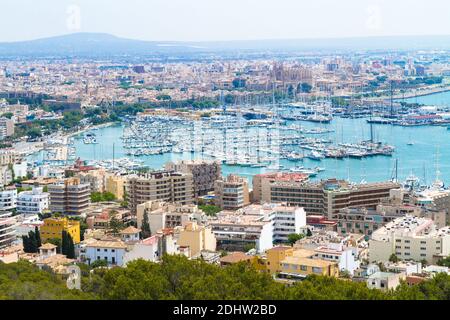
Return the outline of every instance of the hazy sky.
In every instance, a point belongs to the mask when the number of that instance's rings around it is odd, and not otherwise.
[[[64,34],[74,32],[104,32],[123,37],[146,40],[228,40],[342,37],[361,36],[450,34],[450,1],[445,0],[206,0],[0,0],[0,41],[18,41]]]

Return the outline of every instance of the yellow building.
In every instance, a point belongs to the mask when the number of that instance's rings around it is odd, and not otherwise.
[[[114,194],[118,200],[124,200],[124,196],[125,180],[124,178],[120,176],[111,175],[106,178],[105,189],[105,191]]]
[[[266,261],[267,268],[271,274],[278,273],[278,277],[283,278],[303,278],[312,274],[335,277],[339,277],[339,269],[337,263],[314,258],[314,251],[302,249],[295,249],[291,247],[275,247],[266,251],[267,259],[267,263]]]
[[[65,217],[60,218],[50,218],[44,219],[44,223],[41,225],[40,230],[41,242],[44,243],[48,240],[56,238],[62,240],[62,231],[66,231],[72,238],[74,243],[76,244],[80,242],[80,222],[75,220],[70,220]]]
[[[180,228],[178,242],[179,247],[190,247],[190,257],[195,256],[203,250],[214,251],[216,250],[216,239],[210,227],[200,226],[195,222],[192,222],[187,224],[184,228]]]

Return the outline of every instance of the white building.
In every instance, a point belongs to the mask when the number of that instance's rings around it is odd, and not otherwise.
[[[158,252],[160,238],[156,235],[145,239],[140,242],[135,244],[132,249],[126,252],[124,258],[123,262],[125,266],[129,262],[137,259],[141,259],[153,262],[159,261],[160,257],[159,250]]]
[[[301,233],[306,235],[307,230],[306,223],[306,214],[303,208],[295,207],[289,207],[284,205],[276,204],[265,204],[261,206],[266,210],[272,210],[269,214],[269,218],[273,224],[273,242],[287,242],[289,234],[299,234]]]
[[[103,260],[107,261],[108,265],[112,265],[123,266],[123,260],[127,248],[126,244],[119,240],[113,239],[97,240],[93,239],[85,245],[84,257],[87,261],[89,265],[98,260]]]
[[[30,215],[16,216],[17,222],[17,224],[15,228],[16,230],[17,237],[22,237],[20,236],[28,235],[29,231],[33,231],[34,232],[36,227],[40,227],[43,223],[44,222],[39,219],[39,217],[36,213],[35,215]]]
[[[124,229],[125,230],[120,231],[121,240],[125,242],[126,243],[130,242],[134,242],[139,241],[140,237],[140,234],[141,230],[134,227],[132,226],[130,226]]]
[[[431,219],[416,217],[407,215],[390,222],[372,234],[372,238],[369,242],[369,257],[370,261],[388,261],[390,256],[394,253],[400,260],[413,260],[418,261],[425,260],[429,263],[434,263],[438,260],[450,255],[450,227],[446,227],[438,229],[435,224]]]
[[[356,269],[360,268],[360,262],[358,259],[358,253],[356,247],[347,247],[340,243],[329,243],[326,245],[317,247],[314,251],[314,258],[328,261],[337,262],[339,267],[339,271],[347,271],[353,276]]]
[[[400,284],[400,281],[405,279],[406,275],[403,273],[378,272],[377,272],[368,277],[367,282],[367,286],[371,289],[378,289],[384,291],[397,288]]]
[[[211,220],[210,224],[217,241],[218,247],[227,250],[236,250],[243,251],[246,245],[254,245],[258,252],[263,252],[273,247],[273,242],[284,242],[288,240],[288,235],[294,233],[306,233],[306,216],[305,212],[302,208],[290,207],[280,204],[262,204],[264,205],[253,204],[234,211],[225,210],[218,213],[216,220]]]
[[[21,214],[38,214],[49,208],[49,193],[43,192],[43,187],[33,187],[32,191],[26,191],[20,192],[17,198],[17,212]]]
[[[14,242],[16,238],[16,234],[15,227],[16,221],[15,217],[13,217],[11,212],[0,212],[0,248],[2,248],[6,247],[10,245]]]
[[[12,209],[16,208],[17,204],[17,190],[15,189],[6,189],[2,191],[0,191],[0,211],[12,210]]]

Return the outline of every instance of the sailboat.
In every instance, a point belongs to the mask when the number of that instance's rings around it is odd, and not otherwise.
[[[411,138],[411,134],[409,137],[409,142],[408,140],[407,145],[412,146],[410,145],[414,145],[414,142]]]

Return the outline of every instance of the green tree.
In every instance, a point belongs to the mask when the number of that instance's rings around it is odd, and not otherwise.
[[[42,244],[40,234],[39,228],[36,225],[35,230],[35,236],[38,249]]]
[[[446,258],[438,260],[437,264],[440,266],[445,266],[450,268],[450,256],[447,256]]]
[[[311,230],[308,228],[307,231],[306,235],[307,237],[311,237],[313,235]]]
[[[107,267],[108,265],[107,261],[105,260],[100,259],[96,260],[89,265],[94,269],[100,267]]]
[[[297,241],[303,239],[305,237],[304,234],[300,234],[292,233],[294,234],[289,234],[288,237],[288,242],[290,245],[294,245]]]
[[[151,232],[149,223],[148,214],[144,212],[143,217],[141,228],[141,238],[145,239],[151,236]]]
[[[52,244],[56,246],[57,253],[62,253],[62,240],[58,238],[50,238],[52,239],[48,239],[47,242]]]
[[[198,208],[203,211],[206,215],[211,216],[216,216],[216,214],[222,210],[220,207],[213,205],[198,205]]]
[[[310,93],[312,89],[312,86],[310,84],[306,83],[301,83],[300,87],[301,91],[302,92],[306,93]]]
[[[396,263],[400,260],[399,259],[394,253],[390,255],[389,260],[391,262]]]
[[[115,234],[119,233],[120,230],[124,229],[124,224],[116,218],[114,217],[110,218],[109,227],[112,231]]]

